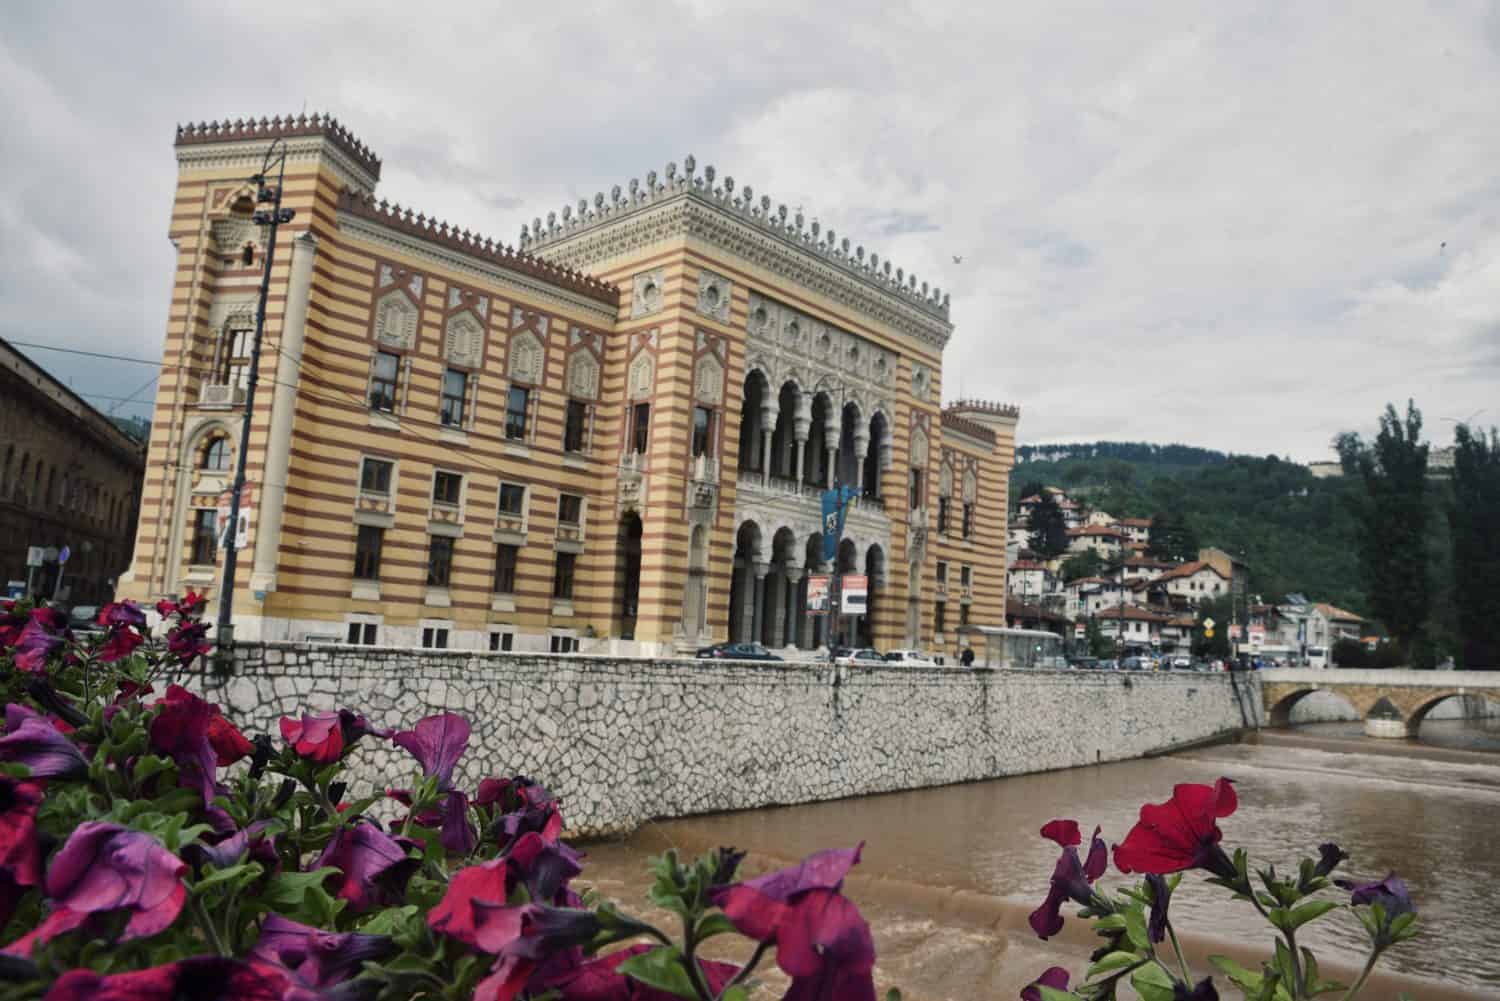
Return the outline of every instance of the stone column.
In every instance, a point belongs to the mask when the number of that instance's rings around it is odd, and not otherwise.
[[[293,239],[285,309],[277,349],[277,368],[271,396],[270,421],[263,469],[260,477],[257,519],[250,587],[253,593],[276,591],[276,573],[300,367],[305,339],[305,328],[317,239],[310,230]]]
[[[788,603],[786,593],[784,570],[778,568],[777,572],[769,577],[766,584],[770,606],[769,613],[770,629],[768,646],[776,647],[784,645],[784,637]]]
[[[804,572],[801,568],[789,567],[785,571],[787,582],[788,606],[789,610],[785,640],[787,646],[798,646],[802,623],[805,617],[805,604],[799,600],[801,591],[799,585]]]
[[[811,400],[803,394],[799,399],[796,411],[793,416],[794,454],[795,455],[792,479],[800,484],[805,477],[804,464],[807,457],[807,445],[809,440],[811,425]]]
[[[868,453],[869,439],[867,435],[855,435],[853,442],[854,446],[855,470],[853,487],[862,495],[863,489],[864,466]]]
[[[825,489],[831,489],[835,483],[839,458],[840,429],[830,423],[825,428],[823,443],[828,459]]]
[[[766,578],[770,569],[770,563],[758,562],[753,565],[752,593],[754,605],[752,619],[751,642],[760,642],[764,620],[765,604]]]
[[[768,406],[763,406],[760,410],[760,418],[762,481],[763,485],[768,483],[771,473],[771,464],[772,442],[778,417],[778,410]]]
[[[754,574],[753,563],[747,561],[734,571],[741,574],[740,608],[735,611],[739,619],[739,628],[733,631],[732,640],[741,641],[751,639],[750,633],[753,626],[753,616],[756,582]]]

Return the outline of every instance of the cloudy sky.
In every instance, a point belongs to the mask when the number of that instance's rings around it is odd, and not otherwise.
[[[1020,403],[1024,441],[1148,440],[1319,459],[1336,430],[1369,427],[1386,401],[1415,397],[1435,438],[1451,438],[1450,416],[1500,422],[1500,13],[1485,3],[1256,5],[1178,4],[777,3],[401,5],[302,1],[286,4],[30,4],[8,7],[0,61],[0,334],[10,339],[156,358],[163,336],[172,259],[165,235],[175,170],[171,141],[175,122],[331,110],[384,158],[382,195],[512,242],[522,221],[692,154],[951,291],[957,331],[947,351],[945,392]],[[34,356],[107,411],[145,413],[152,369],[34,350]]]

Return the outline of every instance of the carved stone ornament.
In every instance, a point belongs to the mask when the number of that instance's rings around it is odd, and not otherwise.
[[[953,490],[953,485],[954,471],[951,463],[945,460],[941,467],[939,481],[939,496],[944,498],[952,496]]]
[[[527,330],[514,335],[511,340],[508,373],[510,380],[533,384],[539,384],[542,380],[543,349],[539,340]]]
[[[706,269],[699,271],[699,283],[697,309],[702,314],[728,324],[730,317],[730,306],[733,286],[731,280]]]
[[[689,508],[697,510],[710,510],[716,506],[718,490],[717,485],[711,482],[698,480],[693,480],[689,485]]]
[[[469,368],[479,368],[483,365],[485,337],[484,328],[472,313],[465,311],[454,315],[447,322],[444,340],[444,356],[450,363]]]
[[[382,344],[394,346],[407,350],[415,348],[418,327],[419,309],[400,289],[392,289],[377,300],[375,311],[374,333],[376,340]]]
[[[655,358],[649,353],[642,350],[632,362],[629,368],[627,382],[629,398],[633,399],[650,398],[654,390]]]
[[[221,254],[237,254],[247,243],[255,244],[258,249],[263,243],[261,229],[248,219],[232,217],[213,221],[210,227],[211,236]]]
[[[976,502],[977,498],[977,477],[971,468],[965,474],[963,480],[963,491],[962,495],[964,503],[972,504]]]
[[[570,396],[591,399],[597,397],[599,382],[599,364],[586,350],[575,351],[569,360],[566,378],[566,388]]]
[[[710,355],[700,358],[695,368],[696,397],[699,402],[716,406],[722,402],[724,386],[723,366],[716,357]]]
[[[914,428],[911,434],[911,446],[910,455],[912,468],[923,469],[927,468],[929,457],[929,448],[927,434],[919,428]]]
[[[639,473],[621,471],[618,480],[618,491],[617,508],[620,515],[633,510],[638,512],[642,511],[643,485],[643,479]]]
[[[912,382],[912,396],[919,401],[927,401],[930,388],[930,373],[924,364],[918,363],[913,365]]]
[[[665,274],[664,269],[659,268],[635,275],[633,279],[633,290],[631,310],[632,318],[650,315],[660,310],[663,306]]]

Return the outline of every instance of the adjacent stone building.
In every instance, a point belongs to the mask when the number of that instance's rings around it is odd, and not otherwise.
[[[942,351],[952,334],[947,296],[863,248],[688,159],[525,224],[516,249],[375,198],[381,161],[331,118],[187,126],[176,137],[179,178],[170,231],[179,259],[130,593],[142,600],[197,587],[216,597],[221,563],[213,513],[234,465],[265,234],[254,223],[254,173],[273,139],[288,149],[284,204],[297,212],[277,246],[247,466],[249,523],[234,603],[239,638],[492,649],[666,653],[732,637],[809,650],[829,641],[826,619],[806,614],[808,575],[836,570],[870,576],[869,612],[839,630],[849,640],[955,651],[958,624],[1003,625],[1005,516],[1017,410],[986,401],[942,407]],[[857,490],[834,568],[820,560],[821,491],[837,483]]]
[[[35,569],[30,578],[36,593],[49,597],[55,594],[76,604],[97,603],[112,596],[115,580],[128,566],[144,468],[144,449],[113,423],[9,343],[0,338],[0,583],[28,580],[27,551],[34,546],[51,550],[52,560]],[[71,551],[59,591],[55,554],[65,546]]]

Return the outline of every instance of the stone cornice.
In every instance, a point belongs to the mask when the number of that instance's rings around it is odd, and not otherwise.
[[[285,140],[289,173],[297,165],[322,163],[329,166],[344,187],[368,193],[374,189],[377,178],[325,137],[313,135]],[[241,140],[207,144],[178,145],[177,152],[178,169],[218,170],[229,169],[242,171],[247,179],[261,168],[269,140],[257,142]]]
[[[591,298],[578,295],[528,275],[512,272],[478,257],[460,252],[399,232],[372,220],[340,212],[338,218],[339,230],[389,250],[423,258],[441,266],[454,269],[512,294],[547,302],[557,307],[586,313],[596,322],[606,327],[612,325],[617,315],[617,310]]]
[[[368,180],[364,187],[372,189],[380,177],[381,159],[347,128],[329,114],[308,114],[294,116],[228,121],[177,125],[175,144],[179,150],[196,146],[253,143],[262,150],[273,139],[290,140],[312,138],[324,140],[339,152],[344,160]]]
[[[906,335],[942,350],[952,333],[947,298],[897,271],[895,277],[865,261],[861,247],[858,256],[847,253],[847,244],[818,239],[816,226],[811,232],[784,223],[727,192],[682,180],[651,195],[637,195],[634,201],[621,198],[612,209],[596,198],[596,211],[578,220],[542,231],[540,239],[529,230],[523,230],[521,246],[572,267],[586,269],[681,235],[693,238],[764,269]]]

